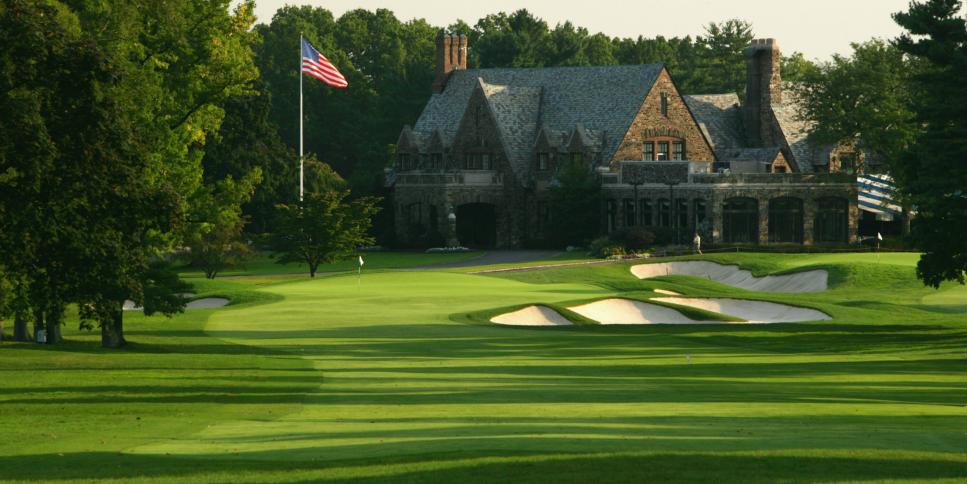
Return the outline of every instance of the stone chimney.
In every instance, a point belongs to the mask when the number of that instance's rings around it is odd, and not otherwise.
[[[765,147],[779,145],[778,140],[775,134],[773,107],[782,103],[782,91],[780,70],[781,56],[777,42],[773,39],[756,39],[744,50],[747,66],[747,79],[743,111],[746,131],[749,143],[755,146]]]
[[[436,76],[433,85],[433,93],[442,93],[446,84],[447,79],[452,71],[467,68],[467,37],[462,34],[448,34],[441,30],[436,39]]]

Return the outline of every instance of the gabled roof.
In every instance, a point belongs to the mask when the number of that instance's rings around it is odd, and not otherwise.
[[[397,141],[397,145],[398,149],[414,149],[418,151],[423,151],[428,140],[428,136],[422,135],[424,134],[414,132],[412,128],[408,125],[405,125]]]
[[[539,125],[555,130],[570,132],[580,123],[593,132],[602,132],[605,142],[601,148],[603,159],[610,159],[613,155],[663,68],[662,63],[649,65],[530,68],[505,68],[458,70],[452,72],[442,93],[432,95],[414,128],[418,133],[429,133],[438,128],[446,143],[451,145],[471,95],[478,85],[478,78],[487,85],[507,87],[491,105],[507,105],[511,98],[523,99],[526,106],[512,109],[503,114],[498,114],[502,132],[513,133],[513,137],[526,130],[533,134],[527,142],[525,155],[507,153],[513,159],[529,155]],[[539,88],[536,119],[530,124],[535,88]],[[518,151],[518,145],[505,138],[509,150]]]
[[[723,148],[736,148],[746,146],[746,144],[739,98],[735,93],[729,94],[691,95],[683,96],[685,102],[716,152]]]
[[[794,162],[802,172],[813,172],[813,165],[821,156],[822,147],[809,143],[808,138],[811,123],[801,119],[800,112],[800,101],[796,95],[794,89],[790,89],[788,85],[784,87],[781,103],[772,106],[775,117],[793,157],[790,163]]]
[[[543,125],[538,132],[537,138],[535,140],[535,147],[544,138],[548,147],[559,149],[565,145],[568,137],[567,132],[553,129],[545,125]]]
[[[574,148],[578,147],[595,151],[600,151],[603,144],[604,132],[599,130],[591,130],[585,127],[582,123],[575,124],[575,126],[565,146]]]
[[[536,135],[542,87],[513,86],[489,84],[479,78],[479,84],[488,102],[501,135],[511,167],[518,173],[525,173],[527,168],[532,146]]]
[[[438,130],[434,130],[431,134],[428,141],[424,147],[427,151],[432,152],[441,152],[445,149],[445,145],[443,141],[442,136]]]

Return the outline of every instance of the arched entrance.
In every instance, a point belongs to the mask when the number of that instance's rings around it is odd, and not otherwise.
[[[469,203],[457,207],[456,218],[456,230],[459,241],[462,246],[474,248],[493,248],[496,244],[496,206],[488,203]]]
[[[803,243],[803,200],[796,198],[784,197],[771,200],[769,204],[769,241],[772,243]]]
[[[723,208],[723,240],[728,243],[758,243],[758,224],[758,202],[751,198],[733,198],[725,201]]]

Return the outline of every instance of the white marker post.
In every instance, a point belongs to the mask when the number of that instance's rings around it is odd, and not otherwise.
[[[364,264],[364,261],[360,254],[360,256],[358,256],[359,267],[358,265],[358,276],[357,278],[358,286],[361,285],[361,270]]]

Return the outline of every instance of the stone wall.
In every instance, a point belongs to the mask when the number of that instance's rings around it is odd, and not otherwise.
[[[758,244],[769,245],[769,209],[771,201],[781,198],[794,198],[802,201],[803,212],[802,231],[804,245],[814,245],[814,224],[819,199],[834,198],[846,200],[848,204],[847,221],[848,243],[856,243],[859,210],[857,205],[855,179],[851,181],[851,177],[832,175],[782,175],[760,174],[756,175],[691,175],[692,182],[672,187],[652,183],[640,186],[637,191],[637,200],[652,200],[653,224],[657,225],[658,199],[687,199],[687,218],[689,222],[681,231],[685,234],[693,230],[696,219],[696,200],[704,201],[704,216],[710,223],[709,231],[702,236],[709,242],[719,243],[723,242],[723,207],[726,201],[733,198],[751,198],[758,202]],[[626,227],[625,200],[634,200],[635,194],[634,187],[626,184],[610,184],[604,186],[604,199],[614,200],[617,209],[615,230]],[[635,216],[640,220],[640,213]]]
[[[612,168],[616,168],[617,163],[624,160],[643,160],[643,142],[649,138],[661,136],[685,139],[685,160],[715,162],[715,157],[712,150],[673,82],[667,71],[663,69],[651,90],[646,97],[628,131],[623,136],[621,143],[610,161]],[[668,117],[661,114],[662,92],[668,95]]]

